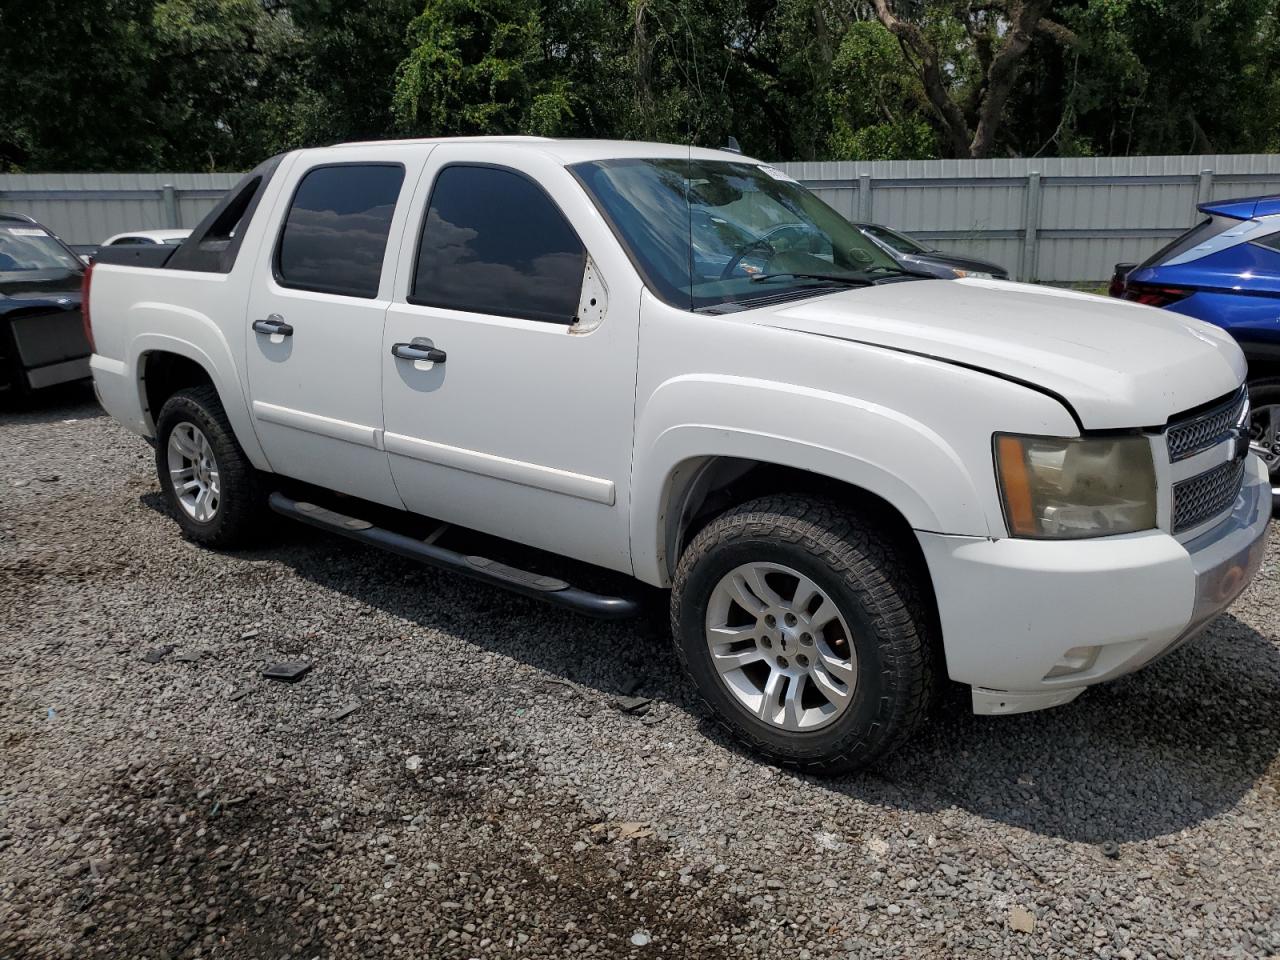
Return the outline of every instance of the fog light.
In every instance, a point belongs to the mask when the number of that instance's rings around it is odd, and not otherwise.
[[[1093,646],[1081,646],[1069,649],[1061,658],[1059,662],[1043,677],[1044,681],[1081,672],[1090,669],[1096,661],[1101,647],[1093,644]]]

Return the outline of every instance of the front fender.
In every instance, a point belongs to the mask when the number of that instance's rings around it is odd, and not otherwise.
[[[637,424],[631,533],[635,571],[638,578],[655,585],[669,584],[671,558],[666,557],[667,510],[671,508],[673,480],[682,464],[705,457],[731,457],[801,469],[865,489],[894,505],[914,529],[962,531],[978,536],[991,535],[977,487],[956,450],[931,427],[898,411],[864,400],[796,384],[722,375],[690,375],[667,380],[651,395]],[[683,422],[686,411],[698,411],[700,423]]]

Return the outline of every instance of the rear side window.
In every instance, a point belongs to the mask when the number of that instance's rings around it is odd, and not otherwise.
[[[1240,225],[1241,221],[1233,218],[1218,216],[1213,216],[1202,221],[1161,249],[1141,264],[1140,267],[1150,267],[1157,266],[1180,255],[1193,247],[1205,242],[1233,227]]]
[[[433,188],[422,232],[410,303],[471,312],[565,324],[575,321],[586,259],[583,244],[553,202],[539,186],[516,172],[499,168],[458,165],[443,168]]]
[[[386,164],[349,164],[315,168],[305,175],[296,190],[279,241],[275,264],[277,281],[285,287],[371,299],[377,295],[392,217],[404,177],[403,166]]]
[[[1251,241],[1257,245],[1280,253],[1280,231]]]

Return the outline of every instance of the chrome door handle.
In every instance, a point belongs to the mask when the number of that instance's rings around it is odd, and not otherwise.
[[[444,363],[447,356],[446,352],[435,347],[402,342],[394,344],[391,350],[392,355],[399,359],[440,363]]]
[[[257,333],[272,335],[276,334],[286,337],[293,335],[293,327],[284,321],[283,317],[278,314],[271,314],[266,318],[253,321],[252,328]]]

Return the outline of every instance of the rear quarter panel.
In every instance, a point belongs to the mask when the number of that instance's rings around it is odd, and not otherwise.
[[[242,365],[247,287],[238,269],[229,274],[162,270],[104,264],[95,267],[91,290],[91,303],[96,353],[115,362],[122,374],[130,379],[136,399],[136,414],[107,410],[147,436],[154,436],[156,411],[146,409],[144,376],[146,355],[154,351],[172,352],[198,363],[211,377],[241,446],[257,468],[270,469],[253,428],[244,387]],[[105,373],[107,366],[98,362],[94,368]]]
[[[208,374],[218,392],[238,440],[254,467],[272,469],[257,437],[250,414],[243,361],[249,320],[246,312],[255,265],[276,235],[276,222],[270,217],[277,198],[290,180],[288,174],[297,154],[288,155],[280,164],[266,186],[250,223],[241,225],[244,238],[232,269],[227,273],[181,270],[107,262],[95,265],[89,296],[96,351],[91,361],[103,406],[117,419],[143,435],[154,436],[156,411],[147,409],[143,379],[147,354],[165,350],[197,362]]]

